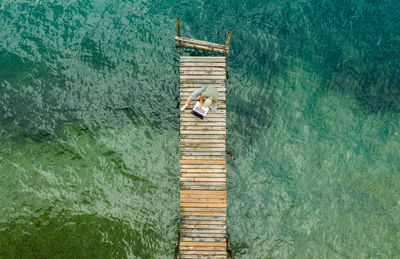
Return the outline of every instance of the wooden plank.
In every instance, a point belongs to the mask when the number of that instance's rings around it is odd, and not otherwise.
[[[180,119],[189,119],[193,118],[197,119],[194,121],[212,121],[209,119],[213,118],[217,118],[221,120],[219,121],[225,121],[226,111],[225,109],[218,109],[218,110],[214,112],[212,111],[206,114],[208,115],[202,119],[200,119],[192,114],[191,115],[191,110],[188,109],[188,110],[181,113]]]
[[[186,139],[184,139],[180,140],[180,144],[179,142],[181,148],[226,148],[226,143],[217,143],[211,142],[207,143],[195,142],[185,142]],[[205,139],[200,139],[203,140]]]
[[[183,156],[224,156],[226,155],[226,151],[213,151],[215,152],[209,151],[183,151],[182,149],[181,154]]]
[[[180,168],[180,172],[192,173],[195,172],[202,172],[215,173],[226,172],[226,168]]]
[[[192,178],[190,177],[199,178],[222,178],[226,177],[226,174],[224,173],[219,174],[213,173],[182,173],[181,172],[180,177],[187,178]]]
[[[226,72],[224,71],[218,71],[208,70],[210,71],[204,70],[181,70],[180,73],[180,75],[210,75],[215,76],[213,75],[225,76],[226,74]],[[220,87],[225,87],[224,85]],[[179,87],[183,87],[182,85]]]
[[[183,145],[187,144],[188,145],[196,145],[198,146],[203,144],[210,145],[226,145],[225,143],[225,139],[201,139],[187,138],[183,138],[180,140],[180,144]]]
[[[212,236],[217,235],[221,236],[222,235],[226,235],[226,233],[211,233],[211,230],[203,229],[184,229],[189,231],[183,232],[181,230],[181,235],[187,235],[187,236],[191,234],[195,234],[206,235],[206,234]],[[181,218],[181,220],[192,220],[196,220],[196,218],[190,218],[186,217],[188,218]],[[207,221],[212,221],[214,220],[210,217],[209,217],[205,220],[203,221],[209,222]],[[226,224],[226,218],[224,219],[222,221],[222,219],[217,222],[224,222],[221,224]],[[193,230],[204,230],[203,232],[195,231]],[[191,221],[186,221],[189,222],[193,222]],[[180,221],[182,222],[184,221]],[[214,228],[213,230],[215,230]]]
[[[202,172],[198,172],[196,171],[201,169],[195,169],[188,171],[190,172],[182,171],[183,169],[180,170],[181,177],[189,177],[183,175],[195,175],[194,177],[213,177],[222,178],[215,175],[224,175],[223,177],[227,176],[226,175],[226,170],[224,169],[216,169],[220,171],[216,171],[214,172],[208,171]]]
[[[226,178],[223,177],[223,178],[204,177],[180,177],[180,180],[183,182],[226,182]]]
[[[220,100],[218,101],[218,105],[219,109],[221,107],[226,107],[226,100]],[[194,105],[198,100],[199,99],[193,99],[190,103],[192,106],[193,104],[192,109]],[[186,104],[184,103],[188,100],[180,99],[179,102],[180,100],[180,105]]]
[[[181,215],[180,219],[186,219],[203,220],[226,220],[226,216],[211,216],[195,215]]]
[[[226,254],[226,251],[211,251],[213,250],[209,251],[190,251],[182,250],[181,253],[181,255],[190,255],[188,254],[193,255],[191,254],[196,255],[208,255],[212,256],[217,255],[222,255]]]
[[[192,202],[194,203],[185,202],[181,202],[180,205],[180,207],[184,207],[201,208],[224,208],[226,207],[226,203],[198,203]],[[207,224],[209,224],[208,222]]]
[[[201,220],[181,219],[181,224],[185,224],[192,225],[190,224],[197,225],[224,225],[226,222],[226,220]]]
[[[181,197],[180,203],[185,204],[193,203],[194,204],[200,204],[197,206],[180,206],[182,207],[201,208],[224,208],[226,207],[226,200],[220,199],[199,199],[189,198],[183,197],[182,199]],[[210,204],[219,204],[219,206],[205,206],[209,203]],[[225,206],[222,205],[224,205],[225,203]],[[208,223],[203,223],[206,224]]]
[[[180,245],[181,246],[196,246],[194,247],[202,246],[206,246],[210,247],[211,246],[226,247],[226,242],[182,242],[181,240]]]
[[[206,115],[209,117],[205,117],[202,119],[200,119],[192,114],[191,113],[181,114],[181,118],[180,119],[181,121],[184,120],[187,122],[209,122],[219,122],[226,123],[225,118],[224,119],[225,115],[224,113],[211,113],[211,112]]]
[[[195,247],[197,246],[185,246],[181,249],[184,250],[194,251],[199,250],[199,251],[206,250],[211,250],[209,249],[216,251],[226,251],[225,247],[217,246],[211,246],[205,247],[199,246]]]
[[[202,165],[203,164],[199,165],[196,165],[198,164],[194,165],[190,164],[191,165],[181,164],[180,167],[181,169],[185,168],[183,169],[193,169],[198,168],[205,169],[209,168],[210,169],[212,168],[217,169],[226,170],[226,166],[224,165],[206,165],[208,164]]]
[[[204,202],[217,203],[226,203],[226,197],[222,198],[216,197],[209,197],[211,196],[203,197],[199,197],[185,196],[181,196],[180,198],[180,202],[199,202],[206,203]]]
[[[180,58],[180,62],[183,63],[187,62],[196,63],[206,63],[204,62],[213,63],[226,63],[226,57],[222,56],[212,56],[205,58],[207,57],[195,56],[181,56]]]
[[[217,146],[219,145],[226,146],[225,139],[202,139],[186,138],[182,138],[180,141],[180,146],[185,146],[183,145],[192,146],[199,146],[204,145]]]
[[[188,186],[182,185],[181,184],[180,189],[185,190],[226,190],[226,187],[224,186],[217,186],[201,185],[197,186],[191,185]],[[185,207],[181,207],[181,209],[183,208]],[[196,207],[195,209],[197,209]]]
[[[226,159],[226,155],[199,155],[195,154],[187,155],[183,155],[181,154],[180,156],[181,160],[191,160],[189,159],[198,160],[224,160]]]
[[[226,67],[226,63],[224,62],[190,62],[181,62],[180,65],[182,67],[224,67],[224,68]]]
[[[181,75],[180,78],[180,80],[191,79],[195,80],[199,79],[210,80],[225,80],[226,78],[226,76],[216,75]]]
[[[225,200],[226,202],[226,195],[224,196],[219,196],[207,194],[188,195],[182,195],[181,193],[180,198],[180,200],[189,199],[210,199],[221,200]],[[183,190],[186,191],[188,190]]]
[[[210,259],[210,256],[204,255],[181,255],[180,258],[183,259]],[[227,255],[218,255],[216,256],[212,256],[212,259],[227,259]]]
[[[216,111],[209,111],[211,112],[207,113],[206,118],[215,117],[224,118],[226,114],[226,109],[219,109]],[[181,112],[181,118],[194,117],[195,117],[192,113],[191,115],[191,110],[189,109],[184,110],[186,111]]]
[[[181,91],[183,88],[183,90],[187,88],[197,88],[201,87],[197,84],[181,84],[180,87]],[[226,89],[225,84],[205,84],[201,86],[213,86],[217,88]]]
[[[202,238],[197,238],[187,237],[183,237],[180,239],[184,242],[197,242],[195,241],[200,242],[221,242],[227,239],[223,238],[206,238],[208,237]],[[214,258],[214,256],[211,257]],[[208,258],[210,258],[209,256]]]
[[[213,47],[204,46],[193,44],[184,43],[180,42],[176,42],[176,46],[178,47],[182,47],[198,49],[203,50],[215,52],[223,54],[225,54],[226,51],[222,49]]]
[[[189,208],[181,208],[181,211],[184,212],[191,212],[195,211],[200,212],[221,212],[226,213],[226,208],[193,208],[187,207]],[[196,190],[199,191],[206,191],[204,190]],[[190,191],[188,190],[182,190],[185,191]],[[197,191],[195,190],[189,190],[192,191]],[[209,191],[213,191],[211,190],[206,190]],[[226,191],[225,189],[224,191]]]
[[[210,259],[211,258],[213,259],[217,257],[218,258],[222,258],[220,257],[225,256],[224,259],[228,258],[227,257],[226,250],[222,249],[218,250],[214,250],[212,249],[213,247],[208,248],[210,249],[204,250],[194,250],[182,249],[180,254],[182,259],[183,258],[186,259],[187,257],[185,256],[194,256],[188,258],[206,258]]]
[[[181,99],[183,97],[181,96],[189,95],[195,91],[201,88],[201,85],[197,86],[199,87],[187,88],[182,88],[180,92]],[[216,89],[218,92],[218,97],[226,95],[226,93],[225,89],[216,87]],[[193,104],[198,101],[200,97],[194,97],[196,98],[191,98],[192,100],[190,101],[194,103]]]
[[[204,196],[199,197],[191,196],[180,196],[180,202],[203,202],[214,201],[217,203],[225,202],[226,204],[226,197],[222,197]]]
[[[201,85],[197,86],[199,87],[187,88],[181,89],[180,93],[180,97],[182,98],[186,97],[186,98],[195,91],[201,88],[203,86]],[[216,88],[216,89],[218,92],[218,102],[222,97],[226,97],[226,93],[225,89],[220,88]],[[190,98],[192,99],[194,103],[192,104],[194,104],[196,100],[197,102],[200,97],[196,97],[194,98]]]
[[[192,138],[182,138],[180,141],[180,146],[185,146],[190,147],[188,146],[197,147],[201,147],[202,145],[209,146],[220,146],[218,145],[224,146],[226,145],[225,141],[226,140],[222,138],[220,139],[210,139]],[[189,135],[185,135],[183,136],[187,136]]]
[[[211,126],[222,127],[226,127],[226,123],[224,121],[220,122],[212,122],[200,120],[201,121],[183,121],[179,124],[182,126]]]
[[[186,143],[182,141],[180,141],[180,148],[224,148],[224,149],[226,148],[226,144],[224,143]]]
[[[226,214],[226,208],[192,208],[182,207],[181,210],[181,215],[184,216],[225,216]],[[222,211],[201,211],[198,209],[225,209]],[[201,229],[197,229],[196,231],[201,231]],[[186,210],[185,212],[185,209],[192,209],[190,210]],[[224,230],[218,230],[221,231],[226,231]],[[203,229],[204,231],[206,230],[204,229]],[[183,231],[185,230],[180,230]],[[193,231],[195,230],[190,230]],[[217,231],[216,229],[215,231]]]
[[[201,185],[186,185],[182,184],[180,187],[181,189],[186,190],[226,190],[226,187],[224,186],[219,186]]]
[[[181,216],[226,216],[226,208],[192,208],[182,207],[181,210]],[[208,211],[211,209],[223,209],[220,211]],[[208,209],[206,210],[199,210],[201,209]],[[190,209],[192,210],[187,210]],[[199,231],[201,230],[196,230]]]
[[[199,87],[191,88],[189,88],[181,89],[180,93],[180,97],[182,98],[186,96],[188,97],[189,95],[195,91],[200,88],[200,84]],[[225,96],[226,98],[226,93],[224,89],[221,90],[221,89],[216,88],[218,92],[218,98]],[[193,102],[193,105],[198,101],[200,97],[195,97],[197,98],[191,98],[191,102]],[[221,99],[218,99],[218,103],[220,100]]]
[[[226,153],[226,149],[225,147],[221,148],[211,148],[213,147],[206,148],[202,148],[186,147],[182,147],[182,146],[180,147],[181,151],[188,152],[209,152],[207,151],[214,152],[221,152]]]
[[[204,117],[203,121],[208,118],[221,118],[225,119],[226,114],[226,110],[224,109],[219,109],[216,111],[211,111]],[[191,115],[191,110],[187,109],[181,113],[180,118],[184,119],[185,118],[191,118],[195,117],[192,113]]]
[[[221,130],[225,131],[226,129],[226,127],[222,126],[210,126],[198,125],[194,126],[190,125],[182,125],[184,126],[180,126],[180,130]]]
[[[198,129],[200,130],[191,129],[189,130],[181,130],[181,135],[193,135],[197,136],[206,135],[221,135],[226,136],[226,130],[217,130],[219,129],[214,130]]]
[[[212,143],[222,143],[217,141],[218,140],[224,140],[221,142],[225,143],[225,139],[226,135],[207,135],[189,134],[184,134],[180,136],[182,140],[183,141],[187,141],[184,139],[192,139],[190,140],[194,143],[196,142],[200,142],[203,140],[207,140],[203,143],[207,142]]]
[[[219,161],[215,160],[200,159],[198,160],[189,160],[181,159],[180,162],[181,165],[200,165],[205,165],[203,164],[210,165],[226,165],[226,160]]]
[[[225,115],[226,117],[226,109],[217,109],[217,111],[209,111],[206,116],[202,119],[199,118],[195,116],[191,113],[192,111],[192,109],[191,104],[185,111],[181,112],[180,119],[180,121],[187,121],[206,122],[210,122],[215,121],[226,122]]]
[[[180,134],[183,135],[221,135],[225,136],[226,135],[226,131],[224,130],[218,130],[214,131],[210,130],[198,130],[200,131],[192,130],[181,130]]]
[[[223,60],[221,61],[226,62],[226,57],[224,56],[180,56],[180,59],[192,59],[203,60],[216,59]]]
[[[221,44],[211,43],[211,42],[194,39],[183,37],[181,37],[175,36],[175,40],[178,41],[186,42],[195,44],[207,46],[215,48],[224,49],[225,49],[225,45]],[[218,57],[214,58],[210,57],[208,57],[204,60],[213,59],[217,59],[218,61],[220,60],[224,62],[225,62],[225,59]],[[185,60],[190,59],[194,59],[194,57],[182,57],[180,58]]]
[[[197,177],[201,177],[200,175],[204,175],[204,177],[213,177],[213,175],[226,175],[226,169],[224,168],[182,168],[181,166],[180,170],[180,174],[183,175],[190,175],[190,174],[194,175],[198,175]],[[212,171],[202,171],[198,172],[198,170],[202,170],[203,169],[214,169],[219,171],[210,172]]]
[[[214,181],[214,182],[197,181],[183,181],[182,180],[181,185],[190,186],[221,186],[225,186],[225,182]]]
[[[188,97],[190,97],[191,92],[181,92],[180,95],[180,100],[187,100]],[[226,101],[226,94],[224,93],[219,93],[218,98],[218,102],[223,101]],[[191,100],[193,101],[193,106],[188,107],[184,112],[186,112],[186,111],[190,113],[193,108],[195,104],[198,100],[199,99],[195,98]],[[211,113],[215,113],[215,111],[210,111],[206,116],[206,117],[210,115]],[[218,108],[218,103],[217,104],[218,109],[217,110],[217,111],[221,111],[222,110],[219,106]]]
[[[224,147],[220,148],[216,148],[210,147],[206,148],[188,147],[182,147],[182,146],[180,147],[181,151],[188,152],[209,152],[207,151],[214,152],[221,152],[226,153],[226,148]]]
[[[181,255],[180,259],[210,259],[210,257],[206,255],[205,256],[201,255]],[[225,255],[221,256],[212,256],[212,259],[227,259],[227,256]]]
[[[218,121],[226,122],[226,117],[225,119],[226,113],[226,107],[220,107],[218,103],[217,106],[217,111],[212,111],[211,109],[203,119],[201,119],[195,116],[191,113],[195,104],[198,100],[194,99],[195,100],[192,99],[189,104],[188,108],[187,108],[180,114],[185,116],[180,116],[180,122],[185,121],[189,121],[191,120],[186,120],[187,118],[190,119],[192,118],[196,120],[193,121],[202,122],[207,122],[211,121],[208,119],[213,118],[217,118],[222,119]],[[182,100],[186,99],[184,96]],[[185,104],[183,104],[179,106],[181,107]]]
[[[219,103],[221,102],[225,102],[226,100],[226,94],[224,93],[220,93],[218,96],[217,111],[221,110],[222,109],[226,109],[226,106],[218,106],[223,103]],[[191,92],[181,92],[179,96],[180,96],[180,102],[183,102],[179,104],[181,108],[186,102]],[[199,102],[199,98],[192,98],[189,104],[189,107],[183,112],[188,112],[189,114],[198,100]],[[210,111],[206,116],[207,117],[209,117],[210,114],[215,113],[214,111]],[[192,115],[193,117],[195,116],[193,115]]]
[[[181,191],[182,196],[183,195],[194,194],[202,194],[219,195],[225,195],[226,197],[226,191]]]
[[[211,258],[209,256],[195,255],[181,255],[180,259],[207,259]],[[225,255],[221,256],[213,256],[212,259],[225,259],[228,257]]]
[[[194,84],[218,84],[225,83],[225,79],[221,80],[223,79],[183,79],[179,81],[181,82],[179,83]]]
[[[183,67],[181,65],[180,70],[181,71],[226,71],[226,68],[224,67],[217,67],[209,66],[195,67],[197,66]]]
[[[196,87],[190,87],[182,88],[180,89],[180,93],[185,94],[191,94],[192,92],[197,90],[201,88],[200,86]],[[218,92],[220,94],[226,94],[226,89],[221,87],[215,87],[215,88]],[[196,99],[198,98],[194,98],[192,99]]]
[[[184,229],[226,229],[226,224],[217,225],[215,224],[181,224],[181,227]]]
[[[226,156],[185,156],[181,155],[180,158],[182,160],[211,160],[220,161],[224,161],[226,160]]]
[[[187,178],[187,177],[204,178],[226,178],[226,173],[225,171],[223,172],[211,173],[205,172],[207,173],[198,172],[194,172],[188,173],[182,172],[180,173],[180,177]]]
[[[192,233],[205,234],[211,234],[226,235],[226,229],[219,228],[215,229],[197,228],[184,228],[180,229],[181,236],[187,235]]]
[[[226,122],[226,119],[223,117],[205,117],[203,120],[198,118],[194,116],[190,117],[191,116],[185,116],[184,118],[180,118],[180,121],[184,120],[188,122],[190,121],[201,122]]]

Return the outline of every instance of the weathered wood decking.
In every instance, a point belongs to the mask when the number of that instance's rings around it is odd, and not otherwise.
[[[226,258],[226,228],[226,105],[226,57],[180,57],[180,94],[182,106],[191,92],[201,86],[210,84],[216,87],[219,92],[218,110],[216,112],[210,111],[202,121],[190,113],[196,100],[192,101],[190,106],[180,115],[180,252],[181,258]]]

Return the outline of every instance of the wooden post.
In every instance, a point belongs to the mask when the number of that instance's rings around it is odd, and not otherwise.
[[[176,240],[176,245],[174,253],[174,259],[177,259],[178,258],[179,248],[180,234],[179,232]]]
[[[232,249],[231,249],[229,240],[227,238],[227,251],[231,259],[235,259]]]
[[[181,21],[180,17],[177,17],[177,37],[181,37]],[[180,47],[181,45],[181,41],[177,41],[176,44],[177,47]]]
[[[177,17],[177,36],[180,37],[181,37],[181,21],[180,17]]]
[[[228,54],[229,52],[229,48],[230,40],[231,32],[232,31],[228,30],[226,38],[225,47],[225,53]]]

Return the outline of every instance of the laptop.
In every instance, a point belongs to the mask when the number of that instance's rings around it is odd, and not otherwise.
[[[206,115],[209,109],[208,107],[206,108],[200,108],[200,102],[196,102],[196,103],[191,113],[197,117],[201,119],[203,119]]]

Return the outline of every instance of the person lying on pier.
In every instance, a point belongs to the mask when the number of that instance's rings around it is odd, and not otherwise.
[[[203,86],[203,87],[192,92],[187,99],[186,103],[182,106],[180,110],[183,111],[187,108],[191,100],[200,96],[200,107],[204,107],[205,108],[209,107],[212,111],[216,111],[217,109],[218,96],[218,92],[216,88],[213,86]]]

